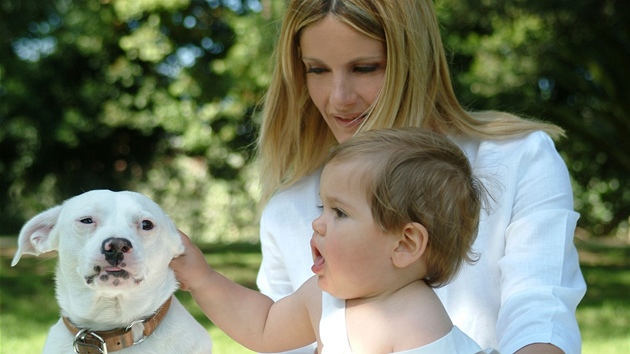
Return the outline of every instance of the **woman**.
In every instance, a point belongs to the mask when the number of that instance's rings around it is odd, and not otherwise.
[[[494,200],[487,213],[483,213],[474,249],[481,254],[477,265],[464,267],[457,278],[437,292],[454,323],[483,347],[494,347],[503,353],[580,352],[581,342],[574,310],[586,291],[572,239],[578,216],[574,211],[568,172],[551,139],[564,135],[559,127],[498,112],[466,112],[454,96],[432,0],[369,1],[365,0],[294,0],[289,2],[277,46],[276,65],[266,99],[258,148],[263,197],[266,204],[260,223],[263,258],[257,282],[261,291],[276,300],[293,292],[309,277],[312,261],[309,244],[312,231],[310,222],[319,215],[318,185],[320,169],[329,148],[361,131],[388,127],[419,126],[447,136],[464,150],[477,174],[487,178],[487,187]]]

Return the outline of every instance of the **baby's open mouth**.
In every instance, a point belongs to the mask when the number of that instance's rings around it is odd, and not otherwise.
[[[314,240],[311,240],[311,244],[313,259],[313,265],[311,268],[312,272],[316,274],[320,272],[322,269],[325,262],[324,258],[316,246]]]

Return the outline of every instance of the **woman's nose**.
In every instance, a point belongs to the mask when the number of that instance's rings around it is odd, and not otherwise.
[[[333,106],[337,107],[341,107],[348,106],[354,104],[357,100],[357,96],[356,92],[353,87],[352,82],[348,78],[343,75],[339,75],[333,78],[332,86],[329,99]]]

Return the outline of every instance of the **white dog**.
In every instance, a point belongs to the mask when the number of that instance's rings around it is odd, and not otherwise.
[[[63,317],[49,330],[43,353],[104,353],[118,351],[122,354],[173,353],[211,353],[212,344],[208,332],[193,318],[173,295],[178,286],[174,273],[169,267],[170,260],[184,251],[179,234],[174,224],[156,203],[138,193],[95,190],[77,196],[36,216],[26,223],[20,232],[18,249],[11,266],[17,264],[22,254],[38,255],[44,252],[56,250],[59,256],[56,273],[56,295]]]

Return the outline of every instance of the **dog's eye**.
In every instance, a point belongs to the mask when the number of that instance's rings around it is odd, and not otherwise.
[[[143,220],[141,223],[142,229],[148,231],[148,230],[152,230],[154,226],[152,222],[148,220]]]
[[[89,218],[84,218],[79,220],[81,223],[86,224],[92,224],[94,222],[93,219],[88,217]]]

